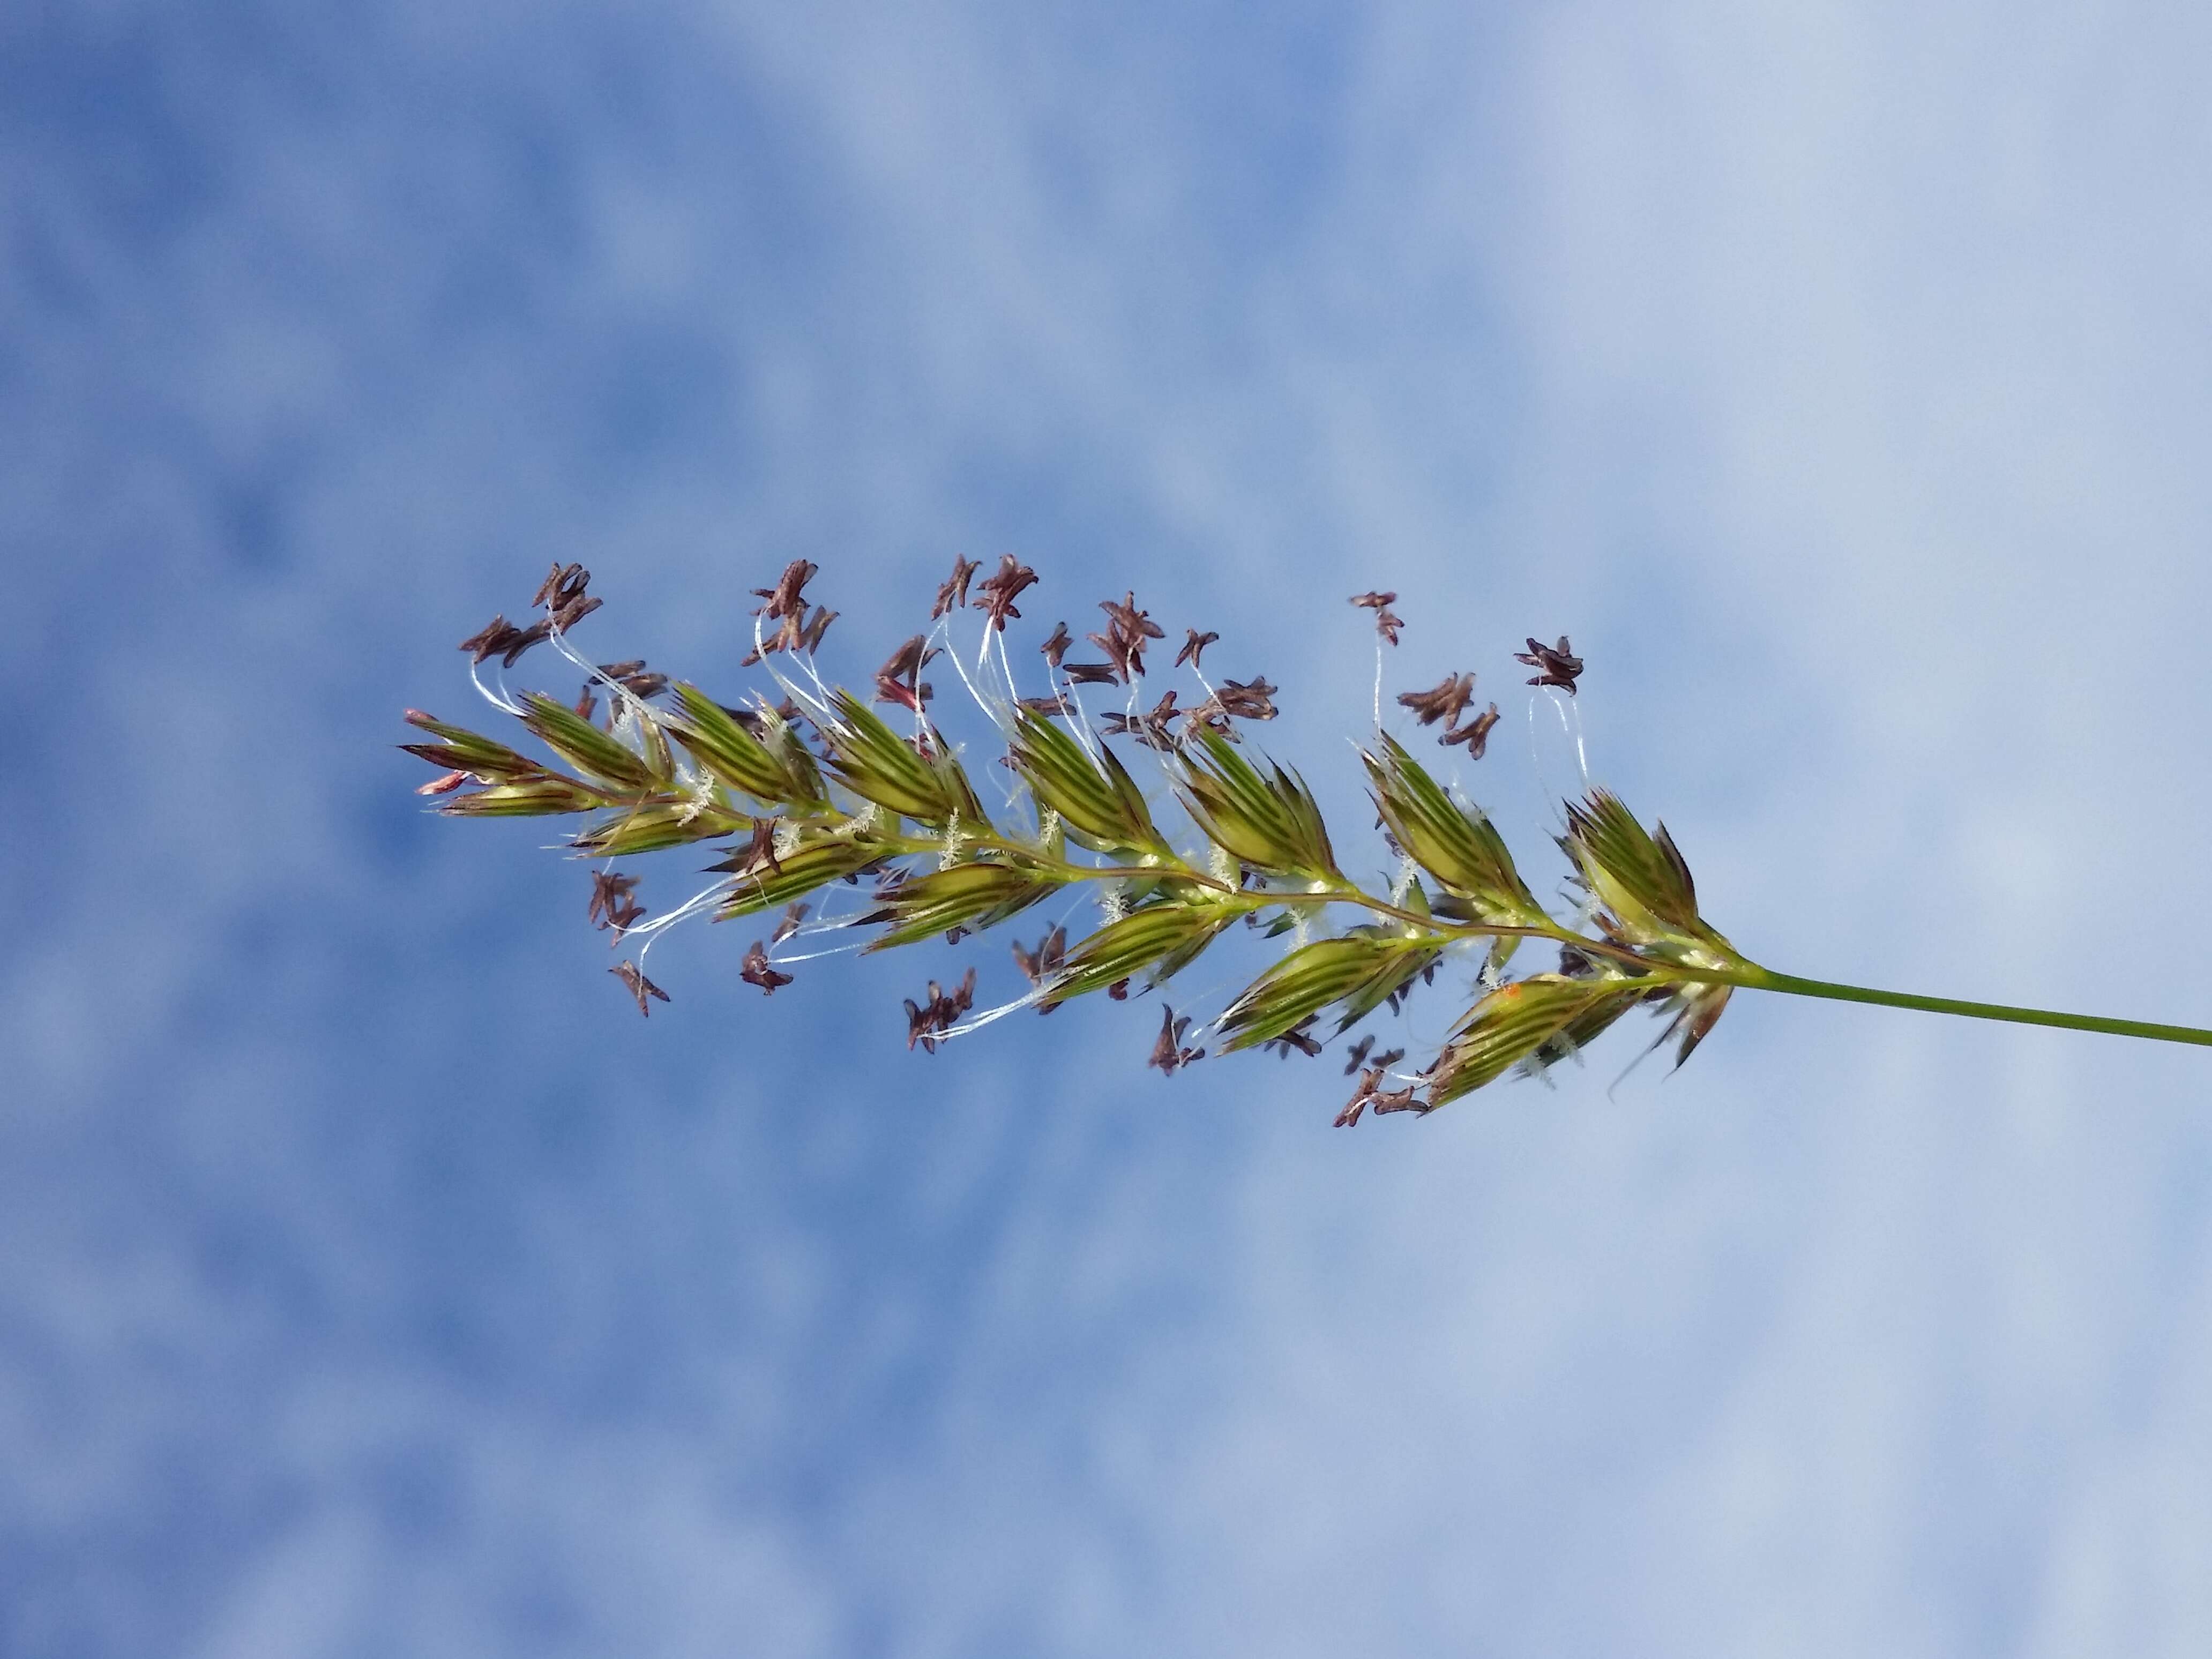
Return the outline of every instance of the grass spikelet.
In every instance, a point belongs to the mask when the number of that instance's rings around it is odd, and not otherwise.
[[[1231,907],[1201,902],[1163,901],[1135,910],[1108,924],[1069,951],[1062,973],[1047,987],[1047,1001],[1054,1005],[1147,972],[1153,984],[1164,982],[1199,955],[1236,916]]]
[[[1103,748],[1097,761],[1071,738],[1033,709],[1016,709],[1017,730],[1008,751],[1014,769],[1029,784],[1042,805],[1058,816],[1071,839],[1092,852],[1144,854],[1167,851],[1142,793],[1113,751]]]
[[[1310,792],[1297,775],[1273,764],[1265,776],[1219,733],[1200,726],[1181,752],[1185,806],[1208,840],[1253,868],[1317,880],[1334,879],[1339,875],[1326,826]]]
[[[670,723],[676,739],[724,787],[769,807],[811,808],[823,805],[818,775],[811,766],[794,767],[788,745],[778,744],[781,753],[772,750],[724,708],[692,684],[680,682],[674,689],[684,715]]]
[[[1233,1052],[1272,1041],[1340,1001],[1351,1005],[1340,1030],[1381,1004],[1390,993],[1419,974],[1440,955],[1443,943],[1419,937],[1389,939],[1370,932],[1318,939],[1294,950],[1262,975],[1232,1002],[1216,1024],[1224,1037],[1222,1052]]]
[[[927,758],[914,744],[896,734],[883,720],[850,692],[839,690],[832,698],[836,718],[823,723],[823,736],[831,750],[830,769],[836,781],[854,793],[899,815],[936,828],[957,822],[984,823],[983,815],[963,771],[944,752],[941,740],[930,741],[937,753]]]
[[[1385,735],[1380,739],[1381,754],[1362,752],[1378,814],[1405,853],[1462,903],[1460,914],[1468,920],[1496,921],[1515,926],[1541,926],[1547,919],[1520,876],[1504,840],[1485,814],[1459,806],[1395,739]]]
[[[668,769],[656,769],[646,758],[542,692],[525,696],[523,724],[579,771],[616,789],[643,789],[669,780]]]

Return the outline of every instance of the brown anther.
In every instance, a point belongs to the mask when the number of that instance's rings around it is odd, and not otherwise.
[[[1200,667],[1200,659],[1204,647],[1219,640],[1219,634],[1211,631],[1201,633],[1197,629],[1187,629],[1187,640],[1175,659],[1175,665],[1179,666],[1188,664],[1195,669]]]
[[[1309,1015],[1288,1030],[1262,1044],[1263,1049],[1274,1049],[1281,1057],[1287,1058],[1294,1049],[1309,1057],[1317,1056],[1323,1051],[1323,1042],[1310,1035],[1317,1016]]]
[[[770,943],[779,945],[797,933],[802,922],[810,911],[811,906],[805,902],[793,902],[787,906],[776,927],[771,933]]]
[[[1526,683],[1531,685],[1555,686],[1566,690],[1572,695],[1577,692],[1577,678],[1584,670],[1583,660],[1571,653],[1568,635],[1560,635],[1556,647],[1545,647],[1531,635],[1526,640],[1530,651],[1515,655],[1517,661],[1538,668],[1540,672]]]
[[[641,1016],[649,1016],[649,997],[666,1003],[671,1000],[668,994],[647,977],[635,962],[626,960],[608,970],[623,981],[635,996]]]
[[[819,567],[801,558],[787,564],[773,589],[753,590],[754,594],[767,602],[753,614],[777,620],[803,612],[805,607],[803,589],[817,573]]]
[[[417,787],[415,793],[421,796],[440,796],[452,793],[467,781],[471,775],[465,770],[454,770]]]
[[[1440,745],[1465,744],[1470,761],[1484,758],[1488,734],[1500,718],[1497,705],[1492,702],[1486,710],[1462,726],[1449,727],[1439,738]]]
[[[741,963],[740,977],[743,981],[760,987],[765,995],[772,995],[778,988],[793,982],[793,976],[777,970],[770,964],[763,943],[756,939],[750,946]]]
[[[587,682],[583,684],[573,709],[579,718],[586,720],[592,720],[597,713],[598,704],[591,683]]]
[[[722,710],[755,738],[765,741],[772,735],[769,717],[759,709],[717,704]],[[797,719],[799,712],[796,704],[787,696],[770,712],[775,718],[787,726]]]
[[[748,869],[757,869],[765,865],[780,876],[783,872],[775,846],[778,821],[772,818],[754,821],[744,852]]]
[[[841,613],[818,606],[799,637],[798,647],[810,653],[817,651],[828,628]]]
[[[1108,614],[1111,625],[1133,639],[1164,639],[1164,630],[1149,619],[1149,613],[1134,606],[1133,592],[1129,592],[1121,602],[1103,601],[1098,607]]]
[[[497,615],[484,628],[459,643],[459,649],[471,653],[473,662],[480,664],[492,656],[503,653],[522,631],[507,622],[503,615]]]
[[[1052,669],[1058,669],[1067,649],[1073,642],[1064,621],[1056,623],[1054,632],[1041,646],[1040,650]]]
[[[1184,712],[1184,729],[1187,735],[1203,726],[1231,741],[1238,741],[1228,714],[1218,694]]]
[[[980,562],[971,562],[957,556],[951,575],[939,586],[931,614],[932,620],[945,617],[951,609],[967,606],[969,582],[981,568]]]
[[[1062,671],[1072,684],[1117,684],[1121,678],[1111,665],[1073,663],[1062,665]]]
[[[1129,993],[1130,980],[1126,977],[1108,985],[1107,993],[1109,1000],[1117,1002],[1127,1001]]]
[[[502,666],[511,667],[531,648],[548,637],[550,630],[550,623],[544,618],[518,631],[507,642],[502,653]]]
[[[1039,943],[1034,951],[1026,950],[1017,941],[1012,945],[1012,953],[1018,967],[1032,985],[1041,986],[1057,974],[1064,964],[1066,934],[1065,926],[1055,926]]]
[[[1334,1121],[1334,1127],[1353,1127],[1358,1123],[1363,1112],[1376,1098],[1386,1069],[1379,1065],[1365,1068],[1352,1096]]]
[[[1064,695],[1056,693],[1050,696],[1028,697],[1018,700],[1018,707],[1048,717],[1069,716],[1074,712]]]
[[[1472,696],[1476,676],[1471,673],[1449,674],[1437,686],[1427,691],[1398,694],[1397,703],[1413,712],[1421,726],[1428,726],[1442,720],[1448,728],[1455,724]]]
[[[978,590],[988,623],[1003,633],[1008,617],[1018,618],[1022,615],[1012,601],[1023,592],[1039,580],[1035,571],[1009,555],[1002,555],[998,572],[979,585]]]
[[[1238,718],[1264,720],[1275,718],[1278,712],[1271,698],[1279,688],[1267,682],[1263,676],[1256,676],[1253,682],[1239,683],[1232,679],[1225,679],[1214,699],[1224,714]]]
[[[1191,1022],[1188,1016],[1177,1020],[1171,1006],[1164,1006],[1163,1025],[1147,1063],[1148,1066],[1159,1069],[1166,1075],[1172,1075],[1176,1070],[1204,1057],[1204,1050],[1182,1047],[1182,1037]]]
[[[598,665],[599,672],[607,679],[619,684],[640,698],[647,699],[659,695],[667,688],[667,676],[647,672],[644,659],[631,659],[623,662]]]
[[[557,611],[582,595],[590,580],[589,574],[580,564],[573,563],[564,566],[556,562],[532,600],[532,606],[547,607]]]
[[[927,648],[926,635],[916,635],[905,641],[876,672],[876,702],[895,703],[919,713],[931,695],[930,689],[917,679],[921,667],[939,653]]]
[[[562,633],[569,631],[585,617],[602,606],[603,601],[596,597],[584,597],[580,590],[577,596],[562,604],[550,615],[550,621],[554,630]]]
[[[1104,601],[1099,606],[1109,617],[1107,632],[1085,635],[1091,641],[1099,646],[1116,671],[1118,678],[1124,683],[1144,675],[1143,653],[1148,639],[1164,638],[1164,630],[1150,620],[1148,613],[1135,608],[1132,592],[1121,602]]]
[[[1350,603],[1357,607],[1370,609],[1376,612],[1376,623],[1378,635],[1394,647],[1398,642],[1398,631],[1404,625],[1403,620],[1387,609],[1398,597],[1395,592],[1371,592],[1352,597]]]
[[[1170,688],[1151,710],[1133,716],[1109,714],[1102,718],[1106,735],[1133,735],[1148,746],[1161,750],[1169,746],[1168,723],[1177,716],[1176,693]]]
[[[1343,1074],[1349,1077],[1362,1067],[1375,1040],[1371,1033],[1361,1036],[1347,1051],[1347,1058]]]
[[[743,845],[725,848],[726,858],[706,867],[708,872],[750,876],[765,866],[780,875],[783,871],[775,847],[778,820],[772,817],[751,821],[750,836]]]
[[[972,1006],[976,970],[971,966],[956,990],[947,994],[935,981],[929,981],[926,1002],[919,1006],[910,999],[903,1000],[908,1020],[908,1047],[910,1051],[918,1042],[927,1053],[934,1054],[938,1042]]]
[[[1099,647],[1108,655],[1109,673],[1115,683],[1127,683],[1132,677],[1132,655],[1120,635],[1109,628],[1107,633],[1089,633],[1085,636],[1088,641]],[[1140,675],[1142,670],[1139,665],[1134,671]]]
[[[613,913],[618,908],[632,902],[629,896],[638,882],[638,877],[600,870],[592,873],[593,889],[587,908],[587,918],[595,928],[605,928],[611,925]]]
[[[1414,1085],[1410,1085],[1398,1091],[1376,1092],[1370,1097],[1372,1109],[1376,1115],[1410,1110],[1424,1115],[1429,1109],[1427,1103],[1418,1099]]]
[[[739,666],[754,666],[770,654],[798,649],[803,642],[802,620],[804,616],[804,605],[797,610],[786,613],[781,617],[775,631],[761,638],[757,645],[740,659]]]

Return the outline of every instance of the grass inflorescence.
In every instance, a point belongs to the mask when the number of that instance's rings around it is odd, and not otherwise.
[[[1488,816],[1382,727],[1381,662],[1404,628],[1394,592],[1366,592],[1350,602],[1372,613],[1377,660],[1376,726],[1360,754],[1378,829],[1401,873],[1378,890],[1346,875],[1315,795],[1298,772],[1261,757],[1246,728],[1276,716],[1273,684],[1206,679],[1202,655],[1220,636],[1190,628],[1169,672],[1188,669],[1199,695],[1142,699],[1148,648],[1168,636],[1132,594],[1099,603],[1105,624],[1084,636],[1100,660],[1068,660],[1078,644],[1063,621],[1038,647],[1045,691],[1023,696],[1005,640],[1037,574],[1007,555],[990,577],[963,558],[936,593],[930,624],[890,653],[866,696],[822,679],[815,656],[837,613],[807,599],[817,567],[796,560],[758,598],[750,654],[775,685],[734,704],[633,661],[593,664],[568,637],[599,605],[580,565],[555,566],[526,626],[500,617],[461,643],[478,690],[550,755],[544,760],[414,709],[405,718],[431,739],[403,746],[442,771],[419,791],[455,817],[579,816],[569,845],[599,862],[586,912],[591,925],[643,946],[611,969],[645,1013],[670,995],[644,974],[645,952],[659,930],[692,915],[778,918],[744,953],[739,978],[772,996],[799,963],[849,947],[875,951],[984,933],[1071,893],[1094,898],[1098,925],[1072,939],[1064,919],[1010,952],[1026,988],[1007,1004],[976,1009],[976,969],[905,1002],[908,1042],[928,1051],[1013,1012],[1161,988],[1238,924],[1290,944],[1204,1026],[1164,1006],[1150,1063],[1169,1074],[1213,1054],[1257,1048],[1310,1055],[1407,999],[1455,956],[1474,961],[1479,990],[1424,1068],[1405,1072],[1402,1046],[1376,1054],[1371,1032],[1349,1044],[1344,1073],[1358,1083],[1335,1121],[1431,1110],[1510,1073],[1541,1074],[1642,1005],[1662,1016],[1679,1066],[1712,1030],[1736,989],[1756,989],[2212,1046],[2204,1030],[1888,993],[1778,974],[1751,961],[1702,916],[1688,864],[1662,823],[1650,828],[1603,787],[1564,804],[1559,845],[1581,902],[1565,922],[1537,899]],[[1475,709],[1474,673],[1394,699],[1443,750],[1480,762],[1499,709]],[[656,918],[614,861],[712,842],[711,884]],[[938,688],[922,674],[939,659],[993,725],[1001,752],[975,773],[931,714]],[[584,676],[575,702],[507,690],[504,674],[542,645]],[[1549,646],[1527,638],[1532,695],[1572,699],[1586,667],[1564,635]],[[1555,948],[1556,967],[1508,977],[1521,945]],[[963,614],[981,621],[973,663],[952,654]],[[1083,687],[1121,693],[1121,708],[1091,718]]]

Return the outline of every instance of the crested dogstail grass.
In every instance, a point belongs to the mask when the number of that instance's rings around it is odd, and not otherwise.
[[[1190,680],[1147,702],[1148,650],[1168,635],[1131,593],[1102,601],[1087,661],[1064,620],[1038,646],[1028,694],[1006,641],[1036,573],[1007,555],[990,577],[963,558],[937,593],[928,623],[885,659],[866,697],[823,679],[815,657],[838,613],[807,598],[817,567],[795,560],[758,597],[749,657],[769,679],[732,702],[634,660],[594,663],[570,635],[600,605],[580,565],[555,566],[533,599],[534,622],[494,621],[461,643],[476,690],[550,753],[544,760],[415,709],[405,719],[432,740],[401,745],[441,771],[417,791],[453,817],[579,817],[569,846],[596,861],[585,920],[636,951],[611,969],[645,1014],[671,994],[645,975],[645,958],[661,932],[693,916],[774,921],[744,952],[738,977],[771,997],[800,963],[982,935],[1036,911],[1036,944],[1011,943],[1020,994],[979,1010],[977,968],[904,1002],[908,1045],[929,1051],[1012,1014],[1102,991],[1115,1001],[1164,987],[1235,928],[1279,943],[1279,957],[1239,989],[1201,993],[1210,1019],[1164,1004],[1150,1063],[1170,1075],[1207,1056],[1254,1048],[1310,1057],[1436,984],[1440,967],[1464,957],[1479,996],[1447,1024],[1424,1066],[1406,1072],[1404,1043],[1376,1054],[1373,1031],[1347,1042],[1343,1074],[1358,1084],[1334,1121],[1431,1111],[1510,1074],[1540,1077],[1640,1006],[1659,1016],[1679,1066],[1712,1031],[1736,990],[1759,990],[2212,1046],[2212,1030],[1901,994],[1801,978],[1759,966],[1704,918],[1687,861],[1662,823],[1647,828],[1615,794],[1589,785],[1576,696],[1587,666],[1565,636],[1517,653],[1582,774],[1580,797],[1562,801],[1568,918],[1539,900],[1483,809],[1435,776],[1414,750],[1426,738],[1480,763],[1501,711],[1475,705],[1475,675],[1456,672],[1429,689],[1386,694],[1388,659],[1405,626],[1392,592],[1352,596],[1376,629],[1374,725],[1358,749],[1394,877],[1377,891],[1346,875],[1321,809],[1301,775],[1261,755],[1251,728],[1276,716],[1276,684],[1207,676],[1201,658],[1220,635],[1189,628],[1170,669]],[[618,862],[711,842],[710,882],[653,917]],[[923,673],[941,659],[990,732],[988,757],[950,740],[932,714],[938,688]],[[511,687],[507,675],[541,645],[583,683],[574,702]],[[1556,950],[1556,964],[1510,976],[1521,947]],[[1419,732],[1410,745],[1383,728],[1393,707]],[[1120,708],[1092,716],[1081,688]],[[1087,897],[1096,926],[1070,933]]]

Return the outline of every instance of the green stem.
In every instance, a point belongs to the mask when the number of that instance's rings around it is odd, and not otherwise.
[[[963,845],[986,848],[1014,855],[1036,866],[1052,869],[1070,883],[1088,880],[1175,880],[1201,885],[1230,895],[1240,890],[1181,861],[1155,866],[1088,865],[1047,854],[1038,847],[987,831],[963,835]],[[899,837],[885,841],[886,848],[895,856],[931,856],[941,852],[944,842],[933,839]]]
[[[1750,966],[1745,975],[1712,974],[1712,981],[1796,995],[1897,1007],[1989,1020],[2039,1025],[2212,1047],[2212,1030],[1926,996],[1817,981]]]
[[[1478,938],[1509,937],[1544,939],[1573,947],[1589,956],[1609,957],[1664,978],[1674,972],[1669,964],[1657,963],[1630,949],[1589,938],[1554,922],[1534,925],[1462,921],[1415,912],[1374,897],[1354,884],[1312,894],[1276,894],[1269,896],[1271,902],[1349,903],[1434,933]]]

